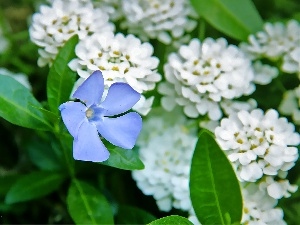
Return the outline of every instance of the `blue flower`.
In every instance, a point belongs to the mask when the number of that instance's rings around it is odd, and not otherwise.
[[[105,101],[101,101],[104,90],[104,80],[101,71],[95,71],[81,84],[75,92],[72,97],[80,100],[82,102],[76,102],[70,101],[62,104],[59,108],[61,112],[62,119],[68,130],[74,139],[73,146],[73,157],[77,160],[99,162],[106,161],[109,157],[109,152],[100,139],[98,133],[111,143],[122,148],[128,149],[132,149],[141,130],[142,126],[142,120],[139,114],[131,112],[121,116],[113,118],[111,117],[126,112],[139,101],[141,95],[137,92],[128,84],[119,82],[112,84],[108,91]]]

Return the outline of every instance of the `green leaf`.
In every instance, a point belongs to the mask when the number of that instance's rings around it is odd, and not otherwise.
[[[63,166],[62,165],[62,156],[63,158],[61,151],[60,152],[56,151],[54,144],[55,144],[53,140],[50,144],[50,140],[46,141],[40,139],[36,137],[35,137],[31,139],[30,139],[26,145],[24,147],[27,151],[29,158],[34,165],[43,170],[52,171],[58,170],[62,170]]]
[[[38,101],[34,97],[30,91],[25,87],[14,79],[8,76],[0,75],[0,117],[2,117],[6,120],[12,123],[23,127],[41,130],[50,130],[52,129],[50,125],[45,117],[42,112],[42,107]]]
[[[68,210],[72,218],[76,224],[113,224],[113,219],[112,208],[108,203],[105,197],[96,189],[92,186],[84,182],[74,179],[69,189],[67,199]]]
[[[60,185],[64,180],[64,176],[59,173],[53,173],[42,171],[34,172],[30,174],[27,174],[21,177],[11,188],[8,192],[5,199],[5,203],[9,204],[26,201],[38,198],[46,195],[58,189]]]
[[[158,219],[148,224],[151,225],[169,225],[173,224],[180,225],[193,225],[193,223],[192,223],[187,219],[183,217],[175,215],[171,215],[173,216],[162,217],[164,218]]]
[[[259,14],[251,0],[190,0],[195,9],[198,14],[206,20],[213,26],[220,31],[235,39],[240,40],[247,40],[249,35],[255,33],[260,30],[262,30],[263,22]]]
[[[14,175],[16,174],[12,175],[0,176],[0,196],[5,196],[13,184],[19,179],[20,175]]]
[[[234,171],[224,152],[222,151],[212,136],[204,130],[200,135],[193,155],[190,176],[190,193],[193,207],[198,218],[202,224],[218,224],[223,225],[229,223],[229,215],[232,223],[241,221],[242,212],[242,198],[239,184]]]
[[[146,224],[156,219],[154,216],[146,211],[143,210],[136,207],[122,205],[118,207],[118,213],[116,217],[116,223],[119,224]]]
[[[144,168],[144,165],[140,159],[137,150],[135,148],[131,150],[119,148],[120,147],[115,147],[113,148],[109,148],[110,154],[109,159],[101,163],[101,164],[126,170],[139,170]]]
[[[58,109],[59,105],[69,100],[72,89],[75,82],[76,77],[76,73],[71,70],[68,66],[68,64],[75,56],[75,47],[78,42],[78,37],[79,36],[75,35],[67,41],[63,47],[60,50],[53,64],[50,69],[47,82],[47,94],[49,106],[52,112],[58,114],[59,110]]]

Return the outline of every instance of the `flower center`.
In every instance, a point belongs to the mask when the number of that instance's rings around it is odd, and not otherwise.
[[[85,113],[87,118],[90,119],[94,114],[94,110],[90,108],[88,108]]]

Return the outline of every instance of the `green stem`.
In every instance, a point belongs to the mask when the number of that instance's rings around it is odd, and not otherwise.
[[[73,164],[72,158],[70,158],[70,154],[68,154],[68,150],[69,150],[63,142],[63,141],[62,137],[65,136],[63,132],[62,133],[58,124],[56,124],[54,128],[54,132],[56,137],[59,141],[59,143],[61,147],[66,164],[70,175],[72,179],[75,178],[75,172]]]
[[[287,91],[283,84],[282,85],[282,81],[281,83],[279,79],[275,79],[275,83],[279,90],[283,93],[285,93]]]
[[[205,36],[206,28],[206,24],[203,18],[202,20],[201,17],[198,21],[199,25],[198,38],[202,41],[204,40]]]

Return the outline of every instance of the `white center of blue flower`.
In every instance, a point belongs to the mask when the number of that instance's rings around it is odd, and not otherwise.
[[[88,108],[85,113],[87,118],[90,119],[92,116],[93,118],[94,112],[94,110],[90,108]]]

